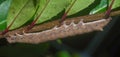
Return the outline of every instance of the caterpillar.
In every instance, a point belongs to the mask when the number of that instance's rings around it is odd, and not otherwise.
[[[112,18],[107,18],[109,19],[102,19],[91,22],[88,22],[84,23],[82,18],[77,24],[73,23],[75,22],[73,21],[68,25],[67,26],[64,20],[64,24],[59,27],[55,26],[54,28],[40,32],[30,33],[24,33],[21,35],[16,33],[16,35],[11,35],[8,37],[6,37],[7,41],[10,43],[17,43],[15,42],[22,43],[28,43],[37,44],[43,42],[50,41],[51,40],[55,40],[59,38],[65,38],[65,37],[77,35],[86,33],[94,31],[102,31],[104,26],[105,26],[109,23]]]

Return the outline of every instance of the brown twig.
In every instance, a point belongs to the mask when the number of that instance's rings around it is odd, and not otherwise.
[[[66,24],[70,24],[72,19],[73,20],[74,20],[75,23],[78,23],[80,19],[85,19],[82,21],[86,22],[90,22],[93,21],[98,20],[104,17],[104,13],[100,13],[102,14],[89,15],[77,17],[71,18],[67,18],[65,21],[68,23]],[[59,23],[60,19],[50,22],[46,23],[44,23],[40,25],[37,25],[34,27],[29,31],[27,33],[41,31],[46,30],[54,27],[55,26],[59,25]],[[5,38],[5,37],[10,35],[14,35],[15,33],[22,34],[24,30],[27,30],[25,29],[29,26],[24,26],[18,29],[12,30],[7,33],[4,35],[0,35],[0,38]],[[110,17],[111,16],[115,16],[120,14],[120,10],[112,12],[111,13]],[[0,33],[2,33],[1,31]]]

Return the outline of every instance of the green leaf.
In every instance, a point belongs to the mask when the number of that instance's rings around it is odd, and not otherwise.
[[[107,4],[107,0],[101,0],[100,4],[93,9],[94,10],[91,10],[90,14],[92,14],[104,12],[106,11]],[[113,5],[112,8],[112,9],[116,9],[116,8],[120,7],[120,1],[119,3],[120,0],[115,0]],[[113,0],[109,0],[109,4],[111,4],[111,1]]]
[[[76,13],[84,9],[94,2],[94,0],[76,0],[75,4],[73,6],[69,12],[68,11],[68,16]],[[75,0],[72,0],[71,3],[74,1]],[[67,10],[70,6],[66,8]]]
[[[107,7],[107,0],[101,0],[100,4],[92,10],[91,10],[90,14],[94,14],[98,12],[104,12],[106,7]]]
[[[36,8],[33,2],[35,0],[13,0],[8,14],[7,21],[7,26],[8,26],[13,22],[11,21],[15,20],[11,27],[10,26],[10,30],[17,28],[21,26],[26,23],[26,22],[32,18],[35,12]]]
[[[120,7],[120,0],[115,0],[114,5],[113,3],[112,9],[114,9]],[[113,0],[111,0],[111,1],[112,1]]]
[[[36,23],[39,24],[37,23],[41,23],[45,21],[49,20],[53,17],[57,15],[59,13],[65,8],[69,5],[69,0],[50,0],[47,6],[41,15]],[[46,0],[40,0],[39,3],[39,8],[37,13],[38,13],[39,14],[45,6],[44,6],[46,2]],[[35,15],[38,16],[37,14]]]
[[[6,21],[7,14],[12,0],[8,0],[4,1],[0,1],[2,2],[0,5],[0,31],[4,30],[7,26]]]

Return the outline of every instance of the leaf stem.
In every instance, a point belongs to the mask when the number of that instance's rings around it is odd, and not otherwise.
[[[35,26],[35,24],[42,14],[47,6],[50,0],[48,0],[44,7],[40,13],[30,25],[28,26],[27,31],[31,29]]]
[[[60,24],[64,21],[68,13],[71,9],[75,3],[77,1],[75,0],[73,2],[68,9],[63,15],[60,21]]]
[[[105,14],[105,18],[104,16],[105,19],[109,18],[111,11],[112,6],[115,0],[112,0],[112,1]]]

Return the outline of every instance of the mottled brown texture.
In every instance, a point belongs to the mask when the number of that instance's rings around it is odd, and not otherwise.
[[[9,36],[9,34],[14,35],[15,33],[22,34],[22,31],[29,32],[27,33],[34,32],[41,31],[45,30],[50,29],[55,26],[58,25],[59,25],[59,23],[60,19],[56,20],[49,22],[38,25],[34,26],[31,30],[27,31],[25,31],[28,26],[24,26],[20,28],[13,30],[10,31],[6,34],[5,35],[0,35],[0,38],[6,38],[4,37]],[[67,18],[65,21],[68,23],[66,24],[70,24],[73,19],[75,23],[78,23],[80,19],[84,19],[84,22],[89,22],[102,19],[105,15],[103,14],[105,13],[100,13],[102,14],[89,15],[77,17],[71,18]],[[120,10],[112,12],[111,11],[111,16],[119,15],[120,14]],[[0,33],[1,34],[1,31]]]
[[[83,23],[83,21],[81,21],[76,24],[72,21],[69,25],[65,25],[67,24],[65,23],[59,27],[55,27],[51,29],[40,32],[30,33],[25,33],[21,35],[19,34],[13,35],[9,35],[11,36],[7,37],[8,42],[11,43],[19,42],[22,43],[28,43],[37,44],[43,42],[50,41],[51,40],[55,40],[60,38],[64,38],[70,36],[79,35],[77,34],[82,34],[94,31],[101,31],[103,27],[109,23],[111,19],[112,18],[107,18],[109,19],[103,19],[91,22]]]

